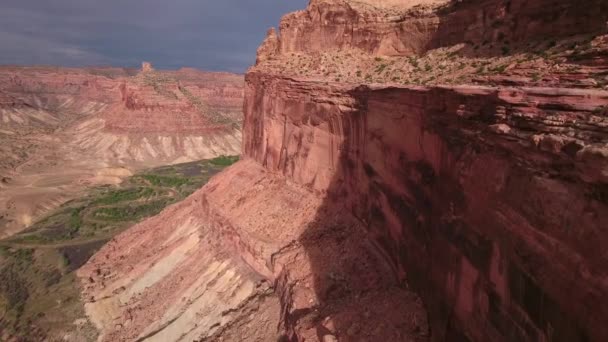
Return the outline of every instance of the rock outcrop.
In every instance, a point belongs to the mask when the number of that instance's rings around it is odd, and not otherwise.
[[[242,160],[215,178],[192,197],[113,239],[80,272],[89,314],[107,340],[225,340],[259,341],[272,338],[294,341],[607,341],[608,260],[603,247],[608,241],[608,187],[608,91],[589,82],[560,81],[568,73],[578,80],[604,77],[606,69],[605,23],[608,11],[604,2],[589,0],[582,7],[573,2],[527,1],[362,1],[312,0],[307,10],[285,16],[279,33],[271,31],[246,79]],[[300,72],[293,60],[302,57],[310,68],[327,69],[341,62],[315,57],[331,50],[350,51],[354,61],[388,54],[412,64],[444,48],[460,44],[471,45],[458,56],[485,67],[494,63],[495,49],[476,53],[473,44],[519,41],[518,49],[546,34],[557,42],[551,45],[569,48],[572,37],[586,39],[585,50],[565,52],[558,63],[541,54],[537,59],[548,79],[526,78],[514,59],[497,73],[459,79],[466,84],[441,84],[414,82],[365,82],[354,76],[342,81]],[[237,277],[230,291],[201,293],[205,283],[222,289],[225,272]],[[558,28],[548,25],[554,20],[564,24]],[[252,316],[251,305],[261,314]],[[580,69],[568,68],[574,62]]]
[[[587,0],[582,3],[568,1],[557,3],[550,0],[527,1],[523,0],[498,1],[494,0],[474,1],[423,0],[403,1],[390,1],[312,0],[307,9],[287,15],[281,21],[279,50],[281,54],[325,52],[335,50],[356,49],[372,55],[411,55],[420,54],[432,49],[468,42],[479,43],[499,40],[514,43],[541,40],[547,37],[557,38],[586,33],[595,34],[606,31],[606,20],[607,4],[600,0]]]
[[[152,64],[149,62],[145,62],[145,60],[142,64],[141,72],[145,73],[148,72],[154,71]]]

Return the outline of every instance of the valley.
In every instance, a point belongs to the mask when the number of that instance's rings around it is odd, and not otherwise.
[[[38,340],[43,336],[70,341],[209,342],[213,341],[428,342],[526,341],[581,342],[608,340],[608,253],[608,46],[608,3],[602,0],[311,0],[305,9],[284,15],[277,27],[269,30],[245,76],[191,70],[157,71],[147,62],[138,70],[111,68],[57,69],[0,67],[0,153],[7,156],[0,164],[0,222],[5,226],[0,246],[0,316],[0,338]]]
[[[2,67],[0,71],[0,119],[1,125],[0,140],[3,158],[0,162],[0,235],[5,237],[16,233],[68,200],[80,196],[88,187],[106,184],[118,184],[126,177],[143,168],[210,158],[224,154],[238,154],[240,150],[240,116],[242,97],[242,81],[238,75],[206,73],[193,69],[184,69],[177,71],[136,70],[104,68],[77,69],[34,67]]]
[[[80,296],[80,287],[74,272],[87,261],[99,248],[112,239],[115,235],[142,220],[160,213],[164,208],[182,200],[206,183],[212,176],[236,161],[238,157],[222,157],[143,170],[125,179],[120,185],[107,185],[86,190],[84,196],[69,201],[21,233],[0,241],[0,333],[0,337],[4,342],[19,337],[19,340],[35,341],[44,339],[74,341],[95,340],[97,332],[87,319]]]

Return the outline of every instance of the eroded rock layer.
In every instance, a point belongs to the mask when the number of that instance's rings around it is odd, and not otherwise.
[[[135,70],[114,68],[98,68],[80,69],[41,67],[1,67],[0,72],[0,207],[0,236],[9,235],[27,226],[62,203],[78,195],[85,186],[116,183],[136,170],[143,168],[215,157],[221,155],[234,155],[240,152],[241,135],[240,131],[243,90],[242,76],[224,73],[209,73],[191,69],[183,69],[176,71]]]
[[[334,50],[355,49],[374,55],[416,55],[436,48],[468,42],[478,43],[496,41],[500,36],[500,41],[518,42],[561,37],[587,33],[596,33],[605,31],[608,7],[602,0],[586,0],[582,2],[541,0],[531,1],[521,0],[499,1],[495,0],[475,1],[422,0],[400,1],[312,0],[306,10],[295,12],[284,17],[280,25],[281,37],[274,52],[283,55],[290,53],[316,53]]]
[[[558,340],[603,340],[608,332],[603,323],[607,287],[602,283],[608,269],[603,248],[607,238],[602,230],[608,223],[608,209],[604,194],[606,165],[606,116],[593,114],[594,107],[608,104],[608,92],[565,89],[468,87],[446,88],[352,87],[248,74],[244,153],[268,168],[312,189],[328,192],[327,203],[343,203],[366,229],[367,235],[382,252],[398,277],[408,280],[424,299],[430,314],[433,335],[439,340],[463,333],[471,340],[534,340],[551,337]]]
[[[608,335],[604,321],[608,314],[608,261],[603,247],[608,241],[604,228],[608,226],[608,93],[605,88],[607,50],[605,26],[608,10],[602,1],[588,1],[582,7],[573,2],[527,1],[360,1],[314,0],[307,9],[284,17],[279,32],[272,30],[258,52],[257,64],[246,77],[242,160],[218,176],[190,198],[114,239],[81,270],[89,314],[95,322],[112,321],[120,324],[98,324],[106,340],[153,340],[158,332],[167,340],[226,340],[262,341],[270,336],[293,341],[605,341]],[[224,312],[223,321],[188,290],[184,300],[174,300],[164,283],[182,286],[224,276],[224,269],[207,269],[215,262],[226,262],[239,280],[232,284],[269,282],[267,301],[256,306],[259,318],[248,309],[252,302],[234,291],[225,297],[205,296]],[[464,77],[445,83],[396,80],[385,82],[387,70],[406,63],[420,74],[451,68],[443,61],[458,57]],[[540,49],[560,47],[559,56],[513,56],[501,46],[506,41],[517,41],[519,51],[547,34],[554,41]],[[368,65],[377,76],[350,75],[332,78],[328,69],[342,64],[342,69]],[[163,319],[131,319],[148,311]],[[180,228],[187,219],[194,223],[185,234]],[[559,29],[548,26],[552,20],[565,23]],[[537,68],[545,78],[524,73]],[[198,271],[183,275],[186,264]],[[447,54],[438,64],[433,54]],[[175,241],[187,241],[195,233],[193,245]],[[213,328],[197,331],[199,323]],[[196,335],[177,335],[180,329]],[[493,73],[480,72],[490,65]],[[206,261],[190,266],[193,259]]]
[[[365,237],[365,229],[349,215],[338,215],[334,208],[325,208],[323,200],[309,189],[268,171],[252,160],[245,160],[227,170],[185,201],[166,210],[157,217],[140,224],[109,243],[79,271],[84,287],[87,313],[100,329],[104,341],[140,340],[144,341],[272,341],[281,337],[317,339],[330,338],[341,332],[355,341],[358,335],[374,339],[424,341],[429,331],[419,297],[401,287],[382,258]]]

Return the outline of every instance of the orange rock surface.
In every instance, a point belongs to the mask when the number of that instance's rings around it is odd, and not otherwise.
[[[137,340],[234,341],[607,341],[608,265],[606,253],[608,218],[608,93],[599,82],[605,76],[607,7],[603,1],[587,1],[583,7],[571,2],[497,0],[436,2],[313,0],[306,10],[285,16],[278,32],[273,31],[259,50],[258,62],[246,76],[243,134],[243,159],[216,177],[188,199],[116,237],[80,270],[87,310],[107,341]],[[336,81],[323,73],[302,72],[297,58],[321,70],[341,63],[318,57],[333,50],[350,53],[354,64],[388,54],[410,64],[410,56],[432,62],[435,51],[461,44],[469,45],[458,58],[493,63],[497,49],[481,48],[483,41],[519,41],[518,49],[546,36],[557,41],[551,45],[568,47],[573,36],[586,39],[585,50],[564,52],[565,62],[541,56],[537,63],[548,79],[531,79],[517,73],[533,65],[506,67],[497,73],[475,77],[467,70],[460,84],[385,81],[382,74],[369,82],[358,76]],[[560,70],[568,70],[580,82],[560,81]],[[570,60],[581,69],[560,68]],[[517,61],[507,50],[503,61]]]

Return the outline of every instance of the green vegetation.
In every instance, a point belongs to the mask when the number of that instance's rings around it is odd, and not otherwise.
[[[188,179],[183,177],[168,176],[164,176],[152,174],[147,174],[139,176],[144,180],[148,182],[153,186],[162,187],[178,187],[188,183]]]
[[[239,156],[221,156],[213,159],[162,167],[146,170],[127,179],[120,185],[91,189],[86,196],[66,203],[56,211],[18,235],[0,241],[0,338],[15,337],[20,341],[60,340],[64,333],[74,328],[74,321],[85,317],[83,305],[80,299],[79,282],[73,272],[81,266],[100,248],[115,235],[143,219],[157,214],[167,206],[183,199],[204,185],[211,177],[238,160]],[[96,340],[95,329],[87,324],[84,329],[88,340]]]
[[[416,57],[412,56],[407,58],[409,59],[408,60],[411,65],[415,68],[417,68],[419,67],[419,63]]]
[[[165,84],[173,81],[173,80],[162,76],[156,72],[147,73],[144,79],[144,83],[149,86],[152,86],[156,93],[169,99],[174,100],[178,99],[177,95],[163,86]]]
[[[159,213],[162,209],[168,205],[171,201],[166,199],[162,199],[154,202],[138,205],[131,205],[116,207],[101,208],[94,211],[93,216],[95,219],[107,221],[119,221],[126,222],[135,220],[136,221],[146,217],[153,216]]]
[[[134,188],[114,190],[108,191],[107,194],[100,198],[94,203],[99,204],[104,204],[106,205],[113,204],[125,201],[131,201],[152,196],[154,194],[154,190],[150,188],[142,187],[134,187]]]

